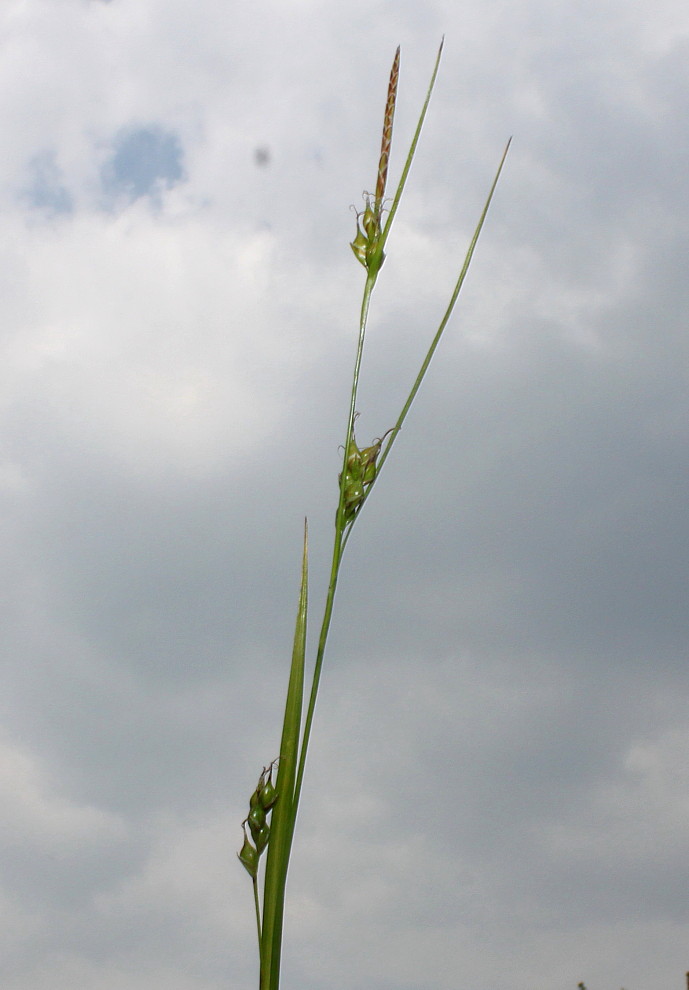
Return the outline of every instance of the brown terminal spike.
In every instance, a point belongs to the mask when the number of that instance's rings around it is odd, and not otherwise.
[[[383,128],[381,148],[375,196],[375,213],[379,220],[386,186],[396,99],[399,76],[400,54],[399,45],[395,54],[390,76],[387,100]]]

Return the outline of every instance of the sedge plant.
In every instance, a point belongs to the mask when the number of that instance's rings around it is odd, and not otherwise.
[[[397,438],[457,302],[509,148],[508,140],[446,308],[395,424],[367,447],[359,448],[355,434],[358,385],[371,298],[385,258],[385,247],[408,177],[437,76],[443,46],[441,42],[419,120],[391,203],[385,196],[399,74],[400,48],[396,51],[390,76],[375,193],[364,193],[364,209],[358,213],[356,234],[350,248],[365,270],[365,276],[339,486],[330,577],[306,707],[304,694],[308,592],[308,534],[305,522],[299,600],[279,755],[262,773],[249,802],[249,813],[242,825],[244,839],[239,858],[252,879],[260,962],[259,990],[278,990],[279,983],[287,875],[322,669],[343,554],[352,531],[370,495]],[[265,871],[258,869],[265,852]]]

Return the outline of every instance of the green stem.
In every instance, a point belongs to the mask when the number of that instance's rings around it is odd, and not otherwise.
[[[260,907],[257,876],[252,878],[257,927],[259,950],[260,954],[261,942],[261,926]]]
[[[353,375],[340,485],[340,492],[336,520],[330,578],[317,650],[310,696],[304,724],[292,809],[292,831],[295,826],[309,743],[327,640],[329,632],[343,550],[346,541],[345,530],[349,533],[355,520],[345,521],[344,487],[346,475],[347,454],[353,434],[359,379],[371,296],[377,277],[377,270],[367,275],[362,301],[356,356]]]

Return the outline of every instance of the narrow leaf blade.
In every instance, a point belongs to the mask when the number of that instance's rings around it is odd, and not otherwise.
[[[305,521],[300,593],[289,681],[283,725],[276,789],[278,796],[272,815],[265,876],[260,985],[261,990],[277,990],[279,982],[285,891],[292,840],[293,808],[296,771],[303,699],[308,597],[308,532]]]

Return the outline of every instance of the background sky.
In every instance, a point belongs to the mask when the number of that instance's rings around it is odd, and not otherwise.
[[[236,860],[248,799],[262,766],[276,756],[297,599],[303,515],[310,517],[312,634],[323,604],[363,272],[349,249],[362,190],[373,188],[389,68],[398,42],[403,53],[390,182],[397,179],[443,33],[447,37],[438,84],[374,300],[359,401],[358,439],[367,443],[393,424],[446,303],[507,137],[515,140],[457,312],[389,462],[348,546],[317,715],[289,887],[283,990],[576,990],[680,990],[689,964],[689,325],[689,14],[684,0],[381,1],[335,4],[326,0],[4,0],[0,17],[0,491],[2,687],[0,694],[0,968],[4,990],[249,990],[258,984],[250,881]]]

